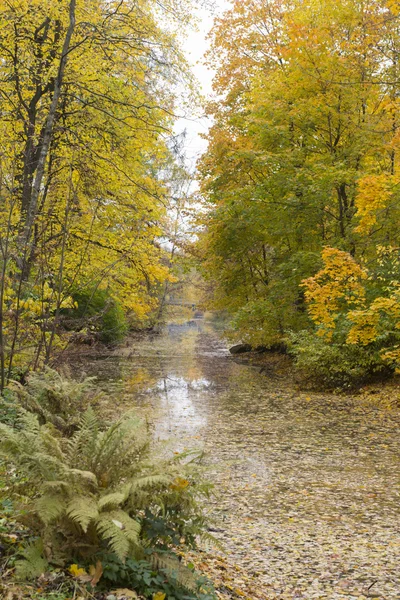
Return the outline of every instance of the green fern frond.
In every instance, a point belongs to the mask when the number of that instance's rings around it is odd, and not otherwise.
[[[40,447],[40,426],[37,417],[19,408],[19,413],[17,421],[17,428],[14,428],[0,422],[0,446],[5,453],[9,452],[14,456],[19,456],[25,453],[30,454]]]
[[[120,559],[124,561],[128,555],[132,546],[137,547],[141,546],[139,537],[141,527],[139,523],[129,517],[127,513],[121,510],[115,510],[109,512],[101,513],[97,521],[97,529],[102,538],[108,541],[110,548]]]
[[[61,495],[52,495],[48,494],[43,496],[36,500],[34,506],[36,511],[38,515],[45,525],[47,525],[54,521],[64,513],[66,509],[66,503],[65,498]]]
[[[36,476],[45,480],[55,480],[60,478],[60,474],[63,470],[63,464],[58,459],[42,450],[30,454],[28,453],[21,455],[21,463],[29,467]]]
[[[94,498],[87,496],[74,496],[68,504],[66,509],[66,513],[74,522],[78,523],[84,532],[86,533],[90,523],[98,518],[98,509],[96,500]]]
[[[63,462],[65,460],[65,456],[61,446],[60,440],[51,433],[46,427],[42,427],[40,434],[41,444],[44,450],[53,456],[59,461]]]
[[[35,436],[39,436],[40,430],[40,426],[39,422],[38,417],[30,412],[20,409],[20,413],[18,419],[18,424],[21,429],[21,431],[24,435]]]
[[[117,492],[113,492],[105,495],[101,497],[98,503],[99,510],[103,510],[105,508],[115,508],[119,506],[124,503],[127,499],[129,495],[131,489],[131,485],[126,485],[121,488],[121,491]]]
[[[67,452],[69,460],[72,464],[79,464],[79,466],[89,468],[91,467],[92,459],[96,452],[99,430],[99,424],[98,419],[92,408],[88,408],[82,416],[79,423],[79,428],[67,443]],[[83,455],[85,458],[85,463],[81,464]]]
[[[199,532],[198,535],[202,542],[207,544],[222,551],[226,551],[222,543],[214,536],[208,532],[207,531],[205,532]]]
[[[192,571],[172,555],[164,553],[157,553],[152,555],[151,560],[153,565],[156,570],[161,570],[166,573],[166,575],[177,582],[182,587],[192,592],[197,589],[196,579]]]
[[[71,469],[65,468],[64,473],[65,477],[70,481],[78,485],[85,487],[89,486],[94,489],[97,488],[98,484],[97,478],[95,474],[90,471],[85,471],[78,469]]]
[[[41,541],[26,547],[21,553],[24,558],[15,562],[16,576],[21,579],[26,579],[30,580],[38,577],[47,571],[48,567],[48,563],[42,556],[43,548]]]
[[[59,480],[53,481],[47,481],[43,483],[41,487],[41,491],[45,494],[47,493],[54,494],[58,492],[65,495],[65,497],[68,497],[71,488],[69,483],[65,481]]]
[[[144,435],[142,423],[139,419],[131,417],[127,418],[125,417],[115,423],[99,436],[99,441],[97,453],[94,459],[95,463],[94,468],[95,472],[120,472],[122,465],[128,465],[131,471],[137,461],[142,448],[147,447],[148,443],[147,436]]]
[[[147,476],[140,477],[135,479],[131,484],[130,492],[133,493],[137,492],[138,490],[142,490],[147,488],[151,488],[162,485],[168,485],[172,480],[171,476],[165,475],[151,475]]]
[[[99,437],[99,441],[97,451],[94,459],[96,463],[96,467],[101,470],[105,467],[103,466],[110,467],[109,462],[112,458],[117,459],[116,453],[120,453],[124,446],[124,433],[122,430],[122,424],[120,420],[109,427],[106,431],[101,433]]]
[[[19,435],[14,429],[4,424],[0,424],[0,454],[7,459],[7,455],[18,456],[20,452]]]
[[[98,531],[102,538],[108,542],[110,549],[121,561],[125,561],[130,551],[130,543],[122,531],[113,523],[106,519],[102,519],[98,521],[97,527]]]

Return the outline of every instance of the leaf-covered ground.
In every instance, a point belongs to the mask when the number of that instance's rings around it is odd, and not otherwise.
[[[206,450],[210,476],[216,485],[216,494],[207,508],[214,520],[213,533],[223,544],[225,550],[206,549],[193,560],[214,579],[221,599],[245,598],[253,600],[302,599],[349,599],[376,598],[387,600],[400,598],[400,443],[399,389],[394,385],[381,389],[378,385],[352,396],[299,392],[286,374],[285,363],[269,361],[262,367],[239,363],[230,356],[223,341],[205,324],[193,322],[186,326],[170,326],[164,335],[133,341],[122,351],[108,358],[82,359],[86,370],[99,376],[103,387],[113,399],[109,407],[116,410],[115,397],[121,397],[119,411],[135,405],[152,423],[155,437],[174,439],[172,450],[200,446]]]

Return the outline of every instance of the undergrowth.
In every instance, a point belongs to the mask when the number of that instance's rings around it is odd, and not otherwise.
[[[143,598],[167,598],[171,600],[212,600],[215,596],[209,583],[181,558],[187,548],[195,548],[199,537],[208,538],[207,523],[202,506],[210,491],[209,485],[203,482],[199,455],[187,453],[168,457],[153,449],[145,424],[133,414],[127,414],[113,424],[104,424],[91,407],[83,411],[73,428],[68,420],[68,407],[63,405],[64,395],[70,402],[71,390],[75,388],[77,406],[85,406],[87,392],[94,382],[87,380],[81,383],[67,382],[52,370],[41,375],[31,377],[26,387],[10,394],[2,402],[8,407],[0,424],[0,496],[2,501],[0,529],[3,569],[16,577],[16,581],[32,580],[39,586],[45,583],[49,593],[55,593],[69,582],[92,594],[115,588],[129,588]]]

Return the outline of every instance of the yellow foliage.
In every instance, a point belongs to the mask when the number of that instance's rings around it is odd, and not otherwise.
[[[390,364],[395,365],[395,370],[396,374],[400,374],[400,347],[397,345],[392,348],[392,349],[384,351],[381,354],[381,358],[386,362]]]
[[[314,322],[319,326],[318,334],[328,341],[331,339],[336,326],[336,321],[340,313],[350,307],[362,307],[365,300],[365,291],[362,283],[368,276],[367,271],[360,266],[348,253],[334,248],[326,247],[322,252],[324,267],[314,276],[302,282],[305,289],[305,297],[308,304],[309,313]]]
[[[389,297],[379,297],[375,299],[367,309],[359,311],[349,311],[348,318],[353,325],[347,337],[347,343],[354,344],[368,345],[376,340],[379,334],[379,326],[383,316],[389,317],[395,328],[400,330],[400,295],[397,291]],[[381,356],[385,359],[389,359],[389,356],[393,357],[397,355],[397,351],[389,352],[385,351]]]
[[[167,132],[172,128],[175,99],[174,81],[178,71],[186,71],[185,61],[178,51],[175,29],[189,18],[187,2],[127,1],[76,1],[76,25],[67,57],[53,132],[56,142],[43,154],[43,135],[54,96],[55,77],[59,71],[63,43],[69,23],[69,1],[19,0],[11,10],[9,2],[0,0],[0,70],[3,83],[0,126],[1,153],[0,162],[0,238],[4,291],[1,296],[4,321],[2,347],[14,365],[20,362],[19,353],[24,352],[26,362],[38,363],[40,354],[49,353],[56,342],[63,309],[74,307],[72,295],[83,288],[110,289],[110,294],[137,323],[145,321],[157,306],[159,286],[169,278],[168,265],[158,240],[164,235],[168,207],[170,169],[173,159],[167,143]],[[39,172],[36,157],[46,154],[44,175],[37,203],[33,203],[33,227],[24,246],[21,242],[21,231],[25,231],[32,202],[32,183]],[[28,261],[28,276],[21,276]],[[9,48],[16,49],[12,57]]]
[[[400,330],[400,293],[398,283],[394,282],[392,288],[387,288],[388,296],[379,296],[367,305],[365,285],[368,281],[369,275],[368,271],[359,265],[348,253],[332,248],[325,248],[322,254],[324,266],[315,276],[304,281],[303,285],[306,289],[305,295],[310,316],[319,328],[317,333],[327,341],[331,342],[339,316],[350,325],[346,339],[346,344],[366,346],[376,341],[382,333],[387,333],[388,326]],[[381,358],[388,363],[400,363],[400,350],[397,346],[381,352]],[[384,256],[395,254],[394,249],[386,248],[378,248],[379,261],[383,264]]]
[[[357,216],[359,220],[359,224],[354,230],[361,234],[368,234],[377,222],[377,218],[379,211],[385,208],[392,194],[393,178],[386,173],[378,175],[366,175],[358,181],[356,200]]]
[[[378,326],[380,317],[379,312],[372,310],[370,308],[363,310],[356,310],[348,312],[348,318],[353,324],[353,325],[349,332],[346,340],[348,344],[360,344],[364,346],[369,344],[375,340],[378,334]]]
[[[386,6],[392,13],[392,14],[396,16],[400,14],[400,1],[398,0],[386,0]]]

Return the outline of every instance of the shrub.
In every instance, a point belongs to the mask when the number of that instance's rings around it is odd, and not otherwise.
[[[148,598],[153,598],[155,593],[165,594],[168,600],[215,600],[215,595],[209,581],[204,577],[196,574],[191,566],[188,568],[184,568],[184,577],[189,571],[191,589],[179,588],[176,584],[176,579],[170,577],[170,571],[166,565],[159,564],[159,569],[155,569],[151,561],[147,560],[139,560],[128,559],[123,563],[113,555],[101,556],[102,562],[106,565],[103,574],[104,582],[108,582],[115,586],[117,582],[122,585],[135,590],[140,594]]]
[[[128,323],[123,309],[116,299],[111,296],[108,290],[97,288],[77,291],[72,294],[73,299],[76,304],[76,308],[68,311],[69,316],[78,320],[82,323],[90,322],[95,331],[99,333],[99,338],[103,343],[111,344],[120,342],[126,335],[128,331]]]
[[[49,564],[66,565],[72,563],[89,564],[94,555],[113,556],[112,562],[134,570],[132,561],[146,561],[155,573],[168,573],[168,578],[177,589],[186,589],[194,593],[199,587],[196,578],[190,569],[184,567],[171,550],[172,546],[194,546],[198,535],[205,535],[205,519],[197,501],[208,494],[209,488],[200,482],[197,463],[182,455],[169,459],[154,458],[151,452],[147,430],[143,423],[132,415],[128,415],[108,427],[102,427],[93,410],[89,408],[82,417],[78,429],[71,437],[65,437],[50,424],[40,425],[37,416],[22,409],[16,428],[0,423],[0,451],[9,467],[8,487],[14,494],[18,494],[18,485],[13,487],[14,478],[25,480],[24,493],[31,498],[28,509],[33,529],[39,536],[44,552],[38,544],[25,548],[24,559],[18,563],[19,574],[31,577],[41,574],[48,560]]]
[[[348,388],[362,384],[371,379],[390,374],[393,370],[381,359],[378,350],[344,343],[328,343],[315,334],[308,332],[302,332],[295,334],[290,334],[287,339],[289,351],[295,360],[295,370],[301,381],[313,387],[324,388]]]

